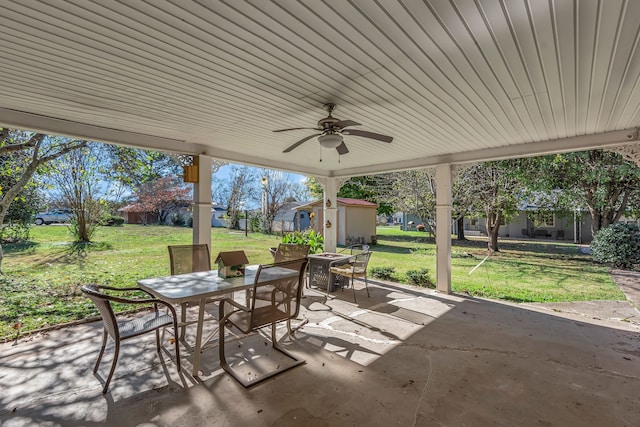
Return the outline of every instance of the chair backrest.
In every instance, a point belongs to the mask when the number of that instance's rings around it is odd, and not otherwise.
[[[119,337],[119,332],[116,317],[111,305],[109,297],[101,291],[99,285],[91,284],[86,284],[81,287],[81,291],[95,304],[102,318],[104,325],[104,327],[108,334],[116,341]]]
[[[171,275],[175,275],[201,271],[207,271],[211,270],[211,261],[209,248],[207,244],[195,244],[193,245],[176,245],[168,246],[169,255],[170,257]]]
[[[370,257],[372,252],[366,251],[355,255],[353,263],[352,262],[354,272],[362,271],[362,272],[366,273],[367,268]]]
[[[255,329],[279,321],[296,318],[299,313],[305,271],[308,261],[305,257],[294,260],[259,266],[255,276],[251,302],[251,311],[250,328]],[[260,283],[270,279],[270,274],[275,269],[289,269],[296,272],[290,276],[276,279],[265,285]],[[264,294],[270,295],[270,299],[264,299]]]
[[[280,243],[276,251],[274,258],[274,262],[278,263],[291,260],[296,260],[304,258],[308,256],[310,249],[310,245]]]
[[[369,248],[369,245],[365,244],[357,244],[349,247],[351,256],[352,255],[357,255],[366,252],[368,252]]]

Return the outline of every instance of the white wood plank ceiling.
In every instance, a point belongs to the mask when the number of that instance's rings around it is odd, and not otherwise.
[[[205,153],[222,159],[322,176],[342,176],[424,166],[593,147],[634,140],[640,121],[640,1],[634,0],[339,0],[113,1],[62,0],[18,1],[0,0],[0,124],[125,144],[190,153]],[[338,104],[334,116],[363,124],[357,128],[395,137],[391,144],[345,135],[349,153],[340,157],[334,149],[322,149],[314,137],[288,154],[282,150],[314,131],[307,130],[273,133],[276,128],[312,127],[326,115],[322,105],[328,102]]]

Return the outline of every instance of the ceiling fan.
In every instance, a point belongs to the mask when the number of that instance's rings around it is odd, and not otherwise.
[[[275,130],[272,132],[282,132],[296,130],[314,130],[319,132],[303,138],[284,150],[283,153],[288,153],[305,142],[317,136],[321,146],[327,148],[336,148],[337,152],[341,155],[347,154],[349,151],[343,140],[343,135],[357,136],[376,140],[388,143],[392,142],[392,137],[372,132],[355,129],[345,129],[348,127],[361,125],[353,120],[339,120],[331,115],[337,105],[328,103],[323,106],[329,115],[325,118],[319,120],[316,128],[307,128],[303,127]]]

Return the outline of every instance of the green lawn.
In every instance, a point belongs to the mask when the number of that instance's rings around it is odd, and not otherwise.
[[[137,279],[169,274],[167,245],[191,243],[191,229],[162,226],[146,226],[126,225],[122,227],[103,227],[97,233],[94,244],[84,247],[73,246],[66,226],[39,226],[32,229],[32,241],[26,244],[4,245],[3,275],[0,279],[0,339],[15,336],[14,325],[22,315],[23,331],[35,329],[96,315],[93,305],[79,292],[79,284],[92,282],[120,286],[135,286]],[[593,263],[589,256],[579,254],[577,247],[568,243],[546,241],[502,242],[502,250],[469,275],[470,271],[486,256],[486,242],[473,241],[461,242],[453,241],[452,278],[454,290],[492,298],[499,298],[515,301],[558,301],[624,299],[607,272],[607,268]],[[435,281],[435,243],[425,233],[400,231],[397,227],[379,227],[378,244],[370,248],[376,253],[371,257],[370,267],[394,267],[397,281],[405,281],[405,271],[427,268]],[[280,237],[253,233],[247,237],[241,232],[231,232],[225,229],[212,229],[212,256],[220,251],[243,249],[252,264],[269,262],[271,258],[268,248],[278,244]]]

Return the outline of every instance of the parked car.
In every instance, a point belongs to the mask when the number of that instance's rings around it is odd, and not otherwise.
[[[62,223],[69,222],[72,217],[72,213],[70,209],[55,209],[42,213],[36,214],[35,224],[38,225],[56,223]]]

